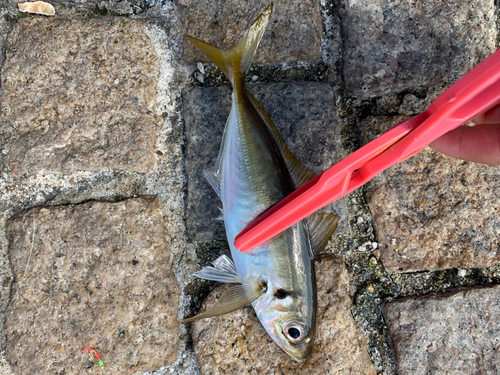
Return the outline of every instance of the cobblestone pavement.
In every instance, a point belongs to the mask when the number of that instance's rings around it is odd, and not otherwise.
[[[0,309],[2,318],[0,372],[7,374],[306,374],[500,374],[499,290],[500,278],[500,177],[499,168],[455,160],[428,149],[374,178],[370,183],[327,208],[341,216],[339,228],[317,261],[319,320],[316,351],[306,364],[293,363],[254,322],[256,318],[251,308],[187,325],[178,321],[214,302],[224,288],[192,277],[193,273],[228,251],[222,224],[216,220],[218,201],[200,174],[216,157],[229,103],[230,87],[222,75],[187,43],[184,32],[227,48],[269,2],[262,0],[217,0],[209,2],[190,0],[54,1],[55,17],[20,13],[14,0],[2,0],[0,7],[1,62],[0,111]],[[248,80],[250,89],[269,111],[292,151],[306,164],[327,168],[399,121],[424,110],[430,101],[498,46],[498,2],[491,0],[368,1],[352,0],[278,0]],[[87,344],[99,351],[104,362],[102,370],[93,355],[81,352]]]

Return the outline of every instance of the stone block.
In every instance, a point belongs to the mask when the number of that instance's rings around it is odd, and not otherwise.
[[[58,206],[29,210],[10,219],[7,224],[7,237],[9,241],[9,255],[14,276],[12,303],[5,314],[6,358],[15,374],[80,374],[101,372],[93,355],[81,353],[87,344],[99,352],[104,362],[104,372],[118,374],[137,374],[174,363],[177,358],[179,330],[177,311],[179,295],[177,281],[172,268],[172,256],[169,249],[170,239],[165,229],[158,198],[136,198],[115,203],[91,202],[78,205]]]
[[[351,92],[360,95],[377,95],[392,91],[399,91],[412,87],[431,87],[443,82],[450,84],[469,70],[480,61],[496,50],[495,42],[497,37],[495,6],[494,0],[410,1],[401,2],[374,0],[369,1],[353,0],[341,0],[339,13],[344,41],[343,51],[344,61],[343,73],[346,86]]]
[[[495,374],[500,372],[500,356],[498,352],[500,332],[498,322],[500,318],[500,306],[498,302],[500,295],[500,287],[496,286],[489,288],[482,288],[460,291],[447,295],[412,298],[387,304],[384,308],[384,313],[394,345],[399,375],[430,374]]]
[[[292,152],[305,164],[325,168],[342,158],[343,152],[340,142],[340,125],[336,119],[333,87],[329,83],[301,82],[291,83],[251,84],[247,87],[263,105],[275,123]],[[186,91],[183,96],[183,115],[185,123],[187,148],[186,154],[186,170],[188,181],[187,212],[187,222],[188,236],[192,239],[198,240],[225,239],[223,222],[213,220],[219,216],[220,201],[204,177],[202,170],[214,166],[219,151],[224,127],[231,105],[231,90],[226,86],[216,88],[193,88]],[[335,202],[329,209],[341,217],[338,231],[347,231],[346,208],[344,199]]]
[[[391,272],[401,271],[405,272],[463,267],[489,266],[500,262],[500,217],[498,207],[498,196],[500,196],[500,180],[498,176],[498,166],[489,166],[455,159],[426,148],[416,155],[376,176],[366,187],[367,200],[374,217],[374,224],[384,266]],[[364,144],[368,142],[404,118],[371,117],[359,122]]]
[[[154,164],[154,144],[162,123],[161,117],[154,115],[152,111],[156,101],[156,82],[159,72],[159,63],[151,42],[143,30],[143,22],[119,18],[92,18],[84,20],[67,20],[32,17],[21,19],[7,39],[5,64],[2,73],[0,119],[3,167],[12,174],[17,175],[42,171],[66,173],[82,170],[98,170],[104,168],[114,168],[140,172],[147,172]]]

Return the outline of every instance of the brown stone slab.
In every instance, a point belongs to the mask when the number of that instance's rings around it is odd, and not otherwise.
[[[500,372],[500,358],[499,347],[500,327],[498,323],[500,319],[500,286],[489,288],[474,289],[457,292],[446,296],[429,296],[422,298],[415,298],[388,303],[383,310],[394,345],[399,375],[430,374],[496,374]]]
[[[33,173],[38,171],[61,172],[115,168],[141,172],[149,171],[154,161],[154,144],[161,125],[161,117],[154,115],[151,111],[155,103],[159,63],[151,42],[143,31],[143,23],[122,18],[109,18],[78,20],[62,20],[37,17],[20,19],[7,41],[5,66],[2,72],[1,102],[0,106],[2,154],[5,169],[13,174]]]
[[[320,11],[320,5],[318,0],[279,0],[273,2],[273,14],[253,61],[260,64],[313,61],[321,58],[321,44],[322,22]],[[240,1],[236,0],[226,1],[218,0],[209,2],[194,0],[174,0],[181,15],[182,32],[224,49],[228,49],[234,46],[248,27],[270,2],[266,0],[260,0]],[[184,43],[184,58],[187,63],[208,62],[210,61],[185,38]]]
[[[496,50],[495,43],[497,32],[494,0],[408,1],[397,2],[376,0],[367,2],[359,0],[341,0],[340,16],[344,41],[343,47],[344,65],[343,70],[346,87],[351,91],[360,95],[375,95],[390,91],[402,90],[411,87],[429,87],[444,81],[448,83],[452,82],[469,70],[478,62]]]
[[[91,202],[78,205],[57,206],[26,211],[9,220],[7,226],[10,259],[16,280],[12,289],[18,291],[6,314],[5,323],[6,345],[6,358],[15,374],[84,374],[101,372],[95,358],[81,351],[87,344],[99,351],[104,363],[104,372],[111,374],[135,374],[156,369],[173,363],[177,358],[179,327],[177,312],[179,293],[176,279],[171,266],[170,239],[164,227],[159,201],[155,198],[138,198],[125,200],[117,203]],[[36,228],[33,236],[33,213]]]
[[[415,156],[387,170],[373,179],[366,187],[366,196],[374,218],[374,224],[384,266],[391,272],[400,271],[404,272],[462,267],[489,266],[500,262],[500,214],[499,210],[500,182],[498,166],[490,166],[454,159],[427,148]],[[404,118],[372,117],[366,119],[359,124],[365,143]]]
[[[331,256],[316,262],[318,287],[318,327],[315,347],[312,357],[302,365],[294,361],[278,347],[260,326],[248,337],[257,318],[251,307],[220,317],[195,321],[192,325],[193,331],[194,349],[200,365],[202,374],[322,374],[334,373],[359,375],[360,374],[371,375],[376,373],[368,355],[365,338],[353,318],[350,310],[351,300],[348,294],[348,278],[343,261],[339,258]],[[219,297],[224,288],[220,286],[213,291],[204,303],[202,309],[212,305],[216,297]]]
[[[224,222],[215,220],[220,214],[218,207],[222,206],[219,199],[203,176],[203,170],[214,166],[220,147],[224,128],[231,106],[231,90],[226,86],[216,88],[192,88],[183,94],[183,116],[186,128],[186,172],[188,180],[187,213],[187,227],[189,238],[201,241],[216,239],[225,239]],[[263,105],[273,120],[290,149],[298,159],[307,165],[326,168],[342,158],[343,149],[340,143],[340,125],[336,117],[334,89],[329,83],[308,82],[290,83],[249,84],[248,88]],[[347,211],[345,199],[334,203],[329,209],[341,217],[338,232],[347,231]]]

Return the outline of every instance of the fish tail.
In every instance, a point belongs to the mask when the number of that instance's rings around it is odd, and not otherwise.
[[[259,43],[263,35],[272,12],[272,8],[273,4],[271,3],[250,26],[235,47],[227,51],[221,49],[190,36],[186,36],[190,41],[208,57],[212,60],[230,81],[234,85],[235,81],[240,79],[244,80]]]

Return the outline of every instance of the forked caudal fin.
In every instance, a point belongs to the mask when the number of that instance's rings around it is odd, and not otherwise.
[[[239,77],[244,78],[249,68],[256,50],[265,30],[272,12],[272,2],[250,26],[235,47],[227,51],[221,49],[190,36],[187,36],[191,43],[203,52],[206,56],[210,58],[233,84],[234,77]]]

